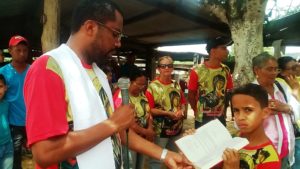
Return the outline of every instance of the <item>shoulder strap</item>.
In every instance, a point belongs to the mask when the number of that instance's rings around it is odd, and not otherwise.
[[[275,82],[275,84],[281,92],[283,95],[286,102],[288,102],[287,97],[284,91],[284,90],[278,81],[275,80],[274,84]]]

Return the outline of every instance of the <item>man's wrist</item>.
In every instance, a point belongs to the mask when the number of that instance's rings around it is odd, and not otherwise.
[[[114,133],[118,132],[118,126],[112,121],[108,119],[109,120],[105,120],[104,122],[108,127],[112,129]]]
[[[168,151],[167,149],[163,149],[160,157],[160,161],[164,161],[167,155]]]

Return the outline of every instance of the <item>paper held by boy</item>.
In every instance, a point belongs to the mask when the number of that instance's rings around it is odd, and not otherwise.
[[[217,119],[212,121],[197,129],[194,134],[185,136],[176,141],[175,142],[178,147],[184,154],[193,164],[196,169],[208,169],[214,166],[222,161],[222,156],[224,149],[229,148],[239,150],[250,143],[246,138],[236,137],[232,138],[229,132],[223,124]]]

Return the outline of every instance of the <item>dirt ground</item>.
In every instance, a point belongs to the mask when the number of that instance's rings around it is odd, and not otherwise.
[[[193,112],[189,107],[187,115],[187,119],[185,120],[184,121],[184,127],[183,125],[184,130],[189,129],[194,127],[194,117]],[[22,163],[23,169],[34,169],[34,161],[32,160],[32,156],[29,154],[27,154],[23,156],[23,160]],[[230,132],[232,135],[236,135],[237,133],[236,129],[234,128],[232,119],[230,110],[228,108],[227,115],[227,127]],[[145,164],[145,168],[143,169],[148,169],[148,166],[146,162]],[[147,157],[146,160],[147,162]]]

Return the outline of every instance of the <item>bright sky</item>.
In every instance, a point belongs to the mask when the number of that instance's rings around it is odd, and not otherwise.
[[[298,0],[269,0],[266,9],[266,14],[268,14],[272,9],[272,15],[270,16],[270,20],[278,18],[282,18],[286,13],[286,11],[292,10],[297,7],[299,8],[300,4],[300,1]],[[277,1],[277,4],[274,2]]]
[[[272,8],[273,8],[271,17],[269,18],[271,19],[278,18],[278,16],[280,16],[284,15],[286,10],[289,10],[294,8],[295,7],[300,6],[300,0],[269,0],[266,9],[266,13],[267,15]],[[207,54],[206,50],[205,49],[206,44],[193,44],[195,45],[191,45],[171,46],[166,46],[158,47],[157,49],[158,51],[175,52],[191,52],[203,54]],[[288,54],[292,53],[292,54],[296,53],[300,53],[300,47],[286,47],[286,54]],[[228,50],[231,51],[231,47],[228,47]],[[275,5],[275,1],[277,1],[277,5]]]

